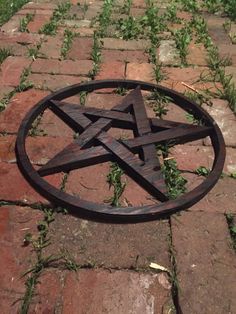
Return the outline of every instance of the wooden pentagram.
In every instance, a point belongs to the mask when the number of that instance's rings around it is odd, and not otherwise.
[[[164,214],[169,214],[181,209],[187,208],[198,201],[211,189],[218,179],[222,171],[225,157],[225,148],[223,138],[219,129],[212,118],[201,108],[181,95],[166,88],[142,82],[117,80],[115,81],[96,81],[68,87],[45,98],[30,111],[23,121],[18,134],[16,149],[18,164],[27,180],[45,197],[57,205],[65,207],[80,214],[87,214],[91,216],[114,218],[129,220],[142,220],[153,219]],[[89,202],[68,194],[52,186],[43,179],[44,176],[62,172],[68,172],[75,169],[101,163],[106,161],[116,161],[127,174],[160,202],[160,205],[148,205],[140,207],[122,207],[118,208]],[[215,154],[213,169],[205,181],[193,190],[174,200],[169,200],[167,189],[156,150],[155,145],[169,143],[181,144],[206,137],[210,135]],[[72,129],[79,133],[79,137],[61,151],[37,171],[33,169],[25,150],[25,139],[32,123],[37,116],[43,112],[48,107]],[[177,105],[204,121],[204,126],[200,126],[164,120],[157,118],[148,118],[145,108],[141,90],[158,91],[170,96]],[[115,104],[111,110],[99,109],[72,104],[62,101],[63,99],[84,91],[90,91],[111,87],[123,87],[131,90],[121,103]],[[112,127],[123,128],[132,130],[134,135],[133,139],[114,139],[107,131]]]

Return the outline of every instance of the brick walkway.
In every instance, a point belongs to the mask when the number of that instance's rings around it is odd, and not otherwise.
[[[188,210],[159,221],[125,225],[100,223],[78,218],[68,214],[56,213],[48,231],[51,243],[44,251],[45,256],[52,254],[57,256],[63,249],[80,267],[77,272],[67,269],[60,263],[42,270],[29,309],[28,313],[98,314],[102,313],[165,314],[231,314],[236,313],[236,258],[227,221],[235,219],[236,209],[236,180],[232,177],[236,172],[236,118],[227,101],[215,94],[211,97],[212,107],[203,102],[203,106],[218,123],[223,133],[227,148],[227,154],[223,176],[206,197]],[[126,16],[122,9],[124,5],[123,1],[116,1],[111,10],[111,18],[98,52],[101,62],[97,71],[94,65],[94,31],[101,31],[102,22],[96,19],[104,8],[104,1],[80,1],[80,6],[74,1],[66,14],[58,20],[55,35],[46,35],[39,32],[51,19],[59,1],[40,1],[28,3],[0,28],[0,48],[10,49],[10,54],[0,66],[0,98],[5,107],[0,114],[0,256],[0,312],[4,314],[13,313],[24,313],[21,308],[25,297],[27,275],[21,276],[36,264],[36,255],[31,246],[23,241],[26,233],[31,233],[33,241],[39,236],[37,226],[40,220],[46,221],[43,209],[49,202],[36,193],[22,177],[16,164],[14,149],[17,131],[23,117],[38,101],[51,92],[66,86],[88,80],[122,78],[156,82],[153,63],[148,52],[151,45],[150,38],[122,40],[112,22]],[[166,30],[161,31],[159,47],[154,51],[164,76],[160,83],[181,92],[190,92],[189,86],[201,93],[207,89],[212,91],[223,90],[222,81],[213,82],[202,78],[209,71],[208,52],[202,43],[196,43],[196,35],[190,42],[184,67],[172,32],[192,19],[191,13],[181,11],[178,15],[182,24],[168,21]],[[27,139],[27,149],[31,162],[37,167],[44,164],[72,140],[73,131],[47,110]],[[103,202],[112,196],[105,178],[109,170],[109,162],[88,168],[73,171],[67,176],[62,173],[46,177],[46,181],[75,195],[80,181],[79,193],[82,198],[97,202]],[[190,190],[203,179],[194,173],[200,166],[211,167],[213,154],[210,141],[206,139],[182,146],[176,146],[172,153],[180,170],[188,170],[192,173],[186,173]],[[236,46],[230,39],[236,27],[233,23],[229,31],[222,26],[227,19],[203,12],[210,36],[219,50],[220,57],[231,57],[232,63],[224,68],[236,85]],[[127,184],[121,199],[122,204],[140,205],[153,203],[148,194],[129,178],[124,176]],[[84,105],[100,108],[110,108],[124,97],[118,93],[101,91],[87,95]],[[144,15],[146,7],[145,0],[136,0],[130,6],[130,15],[137,18]],[[170,104],[167,119],[187,122],[186,117],[181,110]],[[27,26],[28,32],[19,32],[22,21],[28,13],[34,16]],[[148,266],[152,261],[170,270],[170,275],[166,272],[156,272]],[[162,14],[166,12],[169,3],[154,1]],[[65,30],[76,34],[67,47]],[[114,128],[112,135],[118,137],[130,135]],[[77,102],[82,98],[74,96],[70,101]],[[148,113],[154,115],[147,102]]]

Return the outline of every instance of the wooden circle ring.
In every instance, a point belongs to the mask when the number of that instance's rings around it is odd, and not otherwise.
[[[30,110],[23,120],[19,130],[16,142],[16,153],[18,166],[26,179],[37,192],[54,204],[68,209],[72,213],[88,218],[106,220],[118,222],[131,222],[151,220],[174,213],[180,210],[188,208],[197,202],[207,194],[221,176],[224,164],[225,156],[225,146],[223,137],[219,128],[211,116],[198,105],[181,94],[167,88],[158,85],[146,83],[141,81],[127,80],[105,80],[101,81],[93,81],[67,87],[51,94],[43,99]],[[27,155],[25,145],[25,140],[34,120],[46,109],[51,106],[52,102],[59,102],[64,99],[82,92],[90,92],[101,89],[108,88],[119,88],[131,90],[138,89],[152,92],[155,90],[173,99],[173,103],[188,112],[193,114],[196,118],[204,120],[204,124],[208,129],[207,133],[204,137],[209,136],[211,140],[214,151],[214,160],[212,170],[203,182],[191,191],[175,199],[168,199],[164,200],[159,204],[148,205],[135,207],[113,207],[109,205],[93,203],[68,194],[56,188],[43,179],[39,172],[34,169]],[[104,136],[100,136],[100,140],[113,152],[113,146],[109,147],[109,138],[106,137],[106,132],[104,132]],[[131,141],[129,144],[138,144]],[[148,137],[143,136],[143,140]],[[139,115],[139,110],[136,114]],[[114,152],[117,152],[115,147]]]

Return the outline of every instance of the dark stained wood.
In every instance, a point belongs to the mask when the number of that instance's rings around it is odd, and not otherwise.
[[[130,152],[127,148],[104,132],[98,136],[99,141],[104,144],[104,145],[109,151],[113,153],[117,161],[127,173],[146,189],[154,196],[160,201],[164,201],[168,200],[168,198],[165,193],[166,193],[166,186],[162,177],[158,182],[153,174],[153,167],[150,167],[150,165],[145,166],[140,160],[140,159]]]
[[[203,138],[211,134],[212,129],[211,127],[193,126],[189,125],[188,127],[178,127],[159,132],[158,133],[146,134],[146,135],[134,138],[135,139],[123,140],[122,142],[131,149],[135,149],[135,151],[141,146],[149,145],[150,144],[167,142],[167,144],[170,140],[172,144],[181,144]]]
[[[149,220],[187,208],[201,199],[216,183],[222,172],[225,156],[225,149],[223,137],[214,120],[200,107],[181,94],[160,86],[137,81],[109,80],[105,81],[92,81],[65,88],[48,96],[37,104],[25,117],[19,130],[16,143],[16,153],[18,165],[22,173],[29,182],[37,191],[56,205],[65,207],[77,214],[92,218],[104,218],[117,221],[121,219],[126,222]],[[163,203],[137,207],[115,208],[105,204],[95,204],[68,194],[52,186],[41,177],[61,171],[68,171],[109,160],[117,161],[129,174],[133,178],[151,194],[156,196]],[[166,193],[166,188],[162,178],[157,178],[157,172],[154,166],[158,160],[154,156],[153,147],[155,143],[183,143],[205,137],[210,136],[215,154],[213,169],[202,184],[175,200],[168,200]],[[48,107],[60,118],[76,132],[80,133],[80,137],[68,146],[37,171],[32,166],[25,150],[25,139],[34,120]],[[152,92],[156,90],[172,98],[175,104],[203,121],[206,126],[197,126],[154,118],[148,119],[146,115],[138,86],[143,90]],[[123,100],[110,111],[84,107],[63,103],[63,99],[85,91],[89,92],[105,88],[116,88],[121,87],[132,90]],[[133,130],[136,136],[134,139],[117,141],[106,133],[109,128],[116,125]],[[143,155],[141,159],[133,154],[143,150]]]

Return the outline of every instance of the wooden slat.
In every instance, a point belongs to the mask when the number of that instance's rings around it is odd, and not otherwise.
[[[127,148],[104,132],[98,136],[98,140],[114,155],[117,161],[126,172],[136,181],[151,194],[161,201],[167,201],[168,199],[163,190],[166,191],[166,185],[163,186],[163,180],[158,181],[154,179],[152,180],[149,179],[154,177],[152,177],[153,169],[151,168],[143,167],[140,159],[130,152]]]
[[[133,139],[123,140],[122,143],[123,143],[128,147],[136,152],[138,147],[151,144],[155,144],[170,141],[174,143],[175,144],[181,144],[195,140],[203,138],[211,134],[212,129],[211,127],[189,126],[187,127],[179,127],[171,129],[156,133],[149,134],[139,137],[137,137]]]

